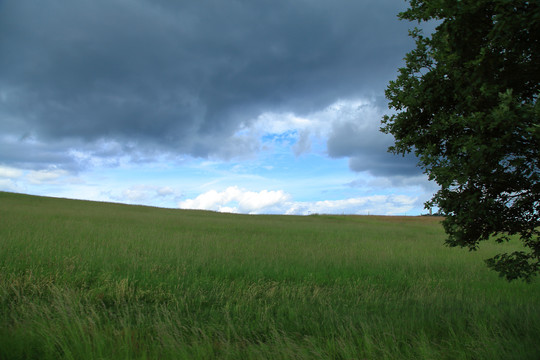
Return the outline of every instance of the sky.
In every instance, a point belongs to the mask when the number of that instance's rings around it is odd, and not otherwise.
[[[154,206],[252,214],[342,214],[417,215],[426,212],[423,205],[437,189],[417,165],[416,157],[388,154],[387,149],[393,142],[392,136],[379,132],[382,115],[390,114],[384,94],[388,82],[396,78],[405,54],[415,46],[407,31],[418,24],[398,20],[396,15],[407,7],[402,0],[49,0],[46,6],[39,0],[0,0],[0,191]]]

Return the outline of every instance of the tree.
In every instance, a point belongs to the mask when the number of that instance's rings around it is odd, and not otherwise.
[[[444,215],[443,225],[448,237],[445,244],[453,247],[458,246],[476,250],[480,242],[493,237],[500,243],[516,237],[522,241],[524,250],[500,254],[486,261],[488,266],[509,280],[520,278],[529,281],[540,272],[540,108],[538,101],[540,90],[540,2],[515,0],[410,0],[408,9],[397,16],[403,20],[433,23],[437,25],[435,31],[427,36],[416,27],[409,32],[416,42],[416,48],[405,56],[406,65],[400,69],[397,79],[389,83],[386,92],[390,108],[396,110],[395,114],[383,118],[381,131],[394,135],[395,143],[389,150],[397,154],[415,153],[422,169],[441,187],[425,207],[437,206]]]

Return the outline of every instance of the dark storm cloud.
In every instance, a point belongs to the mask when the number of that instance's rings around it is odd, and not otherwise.
[[[349,157],[349,166],[353,171],[362,172],[366,171],[375,176],[382,177],[414,177],[422,174],[422,169],[416,166],[418,159],[412,154],[408,154],[404,156],[391,154],[387,150],[393,143],[393,137],[379,131],[380,124],[377,120],[383,115],[379,115],[374,118],[373,112],[381,114],[382,110],[378,108],[372,109],[371,113],[367,117],[360,107],[357,115],[350,120],[334,125],[327,144],[328,150],[328,154],[332,157]]]
[[[65,143],[59,144],[44,144],[28,142],[21,139],[14,140],[4,139],[0,139],[0,164],[3,163],[19,167],[33,169],[54,168],[57,164],[62,166],[64,169],[76,172],[80,169],[82,164],[79,163],[65,150],[70,148]]]
[[[138,148],[199,156],[217,155],[225,157],[253,150],[253,145],[232,136],[241,126],[265,111],[292,111],[299,114],[313,112],[338,99],[381,94],[388,80],[393,78],[404,54],[412,45],[406,34],[409,24],[396,20],[396,14],[404,8],[405,2],[393,0],[303,0],[229,0],[169,1],[157,0],[49,0],[46,5],[36,0],[8,0],[0,2],[0,132],[11,139],[32,136],[42,144],[69,143],[71,149],[84,148],[103,140],[128,142]],[[0,154],[0,163],[25,163],[24,157],[13,150]],[[52,145],[45,153],[60,165],[68,164],[67,155]],[[334,144],[335,154],[352,155]],[[10,146],[0,137],[1,147]]]

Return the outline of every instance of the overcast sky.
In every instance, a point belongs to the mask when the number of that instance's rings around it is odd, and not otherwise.
[[[407,5],[401,0],[72,0],[4,0],[0,2],[0,190],[43,195],[150,205],[247,213],[275,213],[420,214],[435,188],[417,166],[414,157],[403,158],[386,153],[392,138],[379,132],[381,116],[389,112],[383,93],[389,81],[395,78],[405,55],[414,45],[407,33],[415,25],[395,18]]]

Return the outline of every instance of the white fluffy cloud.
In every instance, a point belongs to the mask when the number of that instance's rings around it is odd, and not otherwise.
[[[188,199],[179,203],[179,208],[190,209],[196,209],[213,210],[222,212],[243,213],[255,214],[269,212],[274,212],[282,207],[282,205],[288,201],[289,195],[284,193],[282,190],[274,191],[263,190],[259,192],[249,191],[232,186],[221,192],[213,190],[209,191],[198,196],[194,199]]]
[[[31,171],[27,174],[27,178],[30,183],[37,184],[44,183],[53,182],[61,178],[70,175],[67,171],[59,169],[51,169],[49,170],[45,170]]]
[[[411,210],[417,201],[417,198],[403,195],[375,195],[369,196],[335,200],[328,200],[312,202],[296,202],[288,204],[289,207],[285,213],[298,215],[319,214],[339,214],[376,215],[399,215],[405,214]]]
[[[20,170],[12,167],[0,166],[0,178],[9,178],[7,179],[13,178],[17,178],[21,176],[22,176],[23,172]]]
[[[180,202],[178,206],[183,209],[191,209],[210,210],[223,212],[257,214],[272,213],[295,215],[305,215],[318,213],[323,214],[375,214],[390,215],[405,214],[415,206],[418,200],[417,198],[404,195],[378,195],[344,199],[307,202],[292,201],[290,195],[281,190],[275,191],[262,190],[258,192],[250,191],[233,186],[221,191],[211,190],[200,195],[193,199],[188,199]]]

